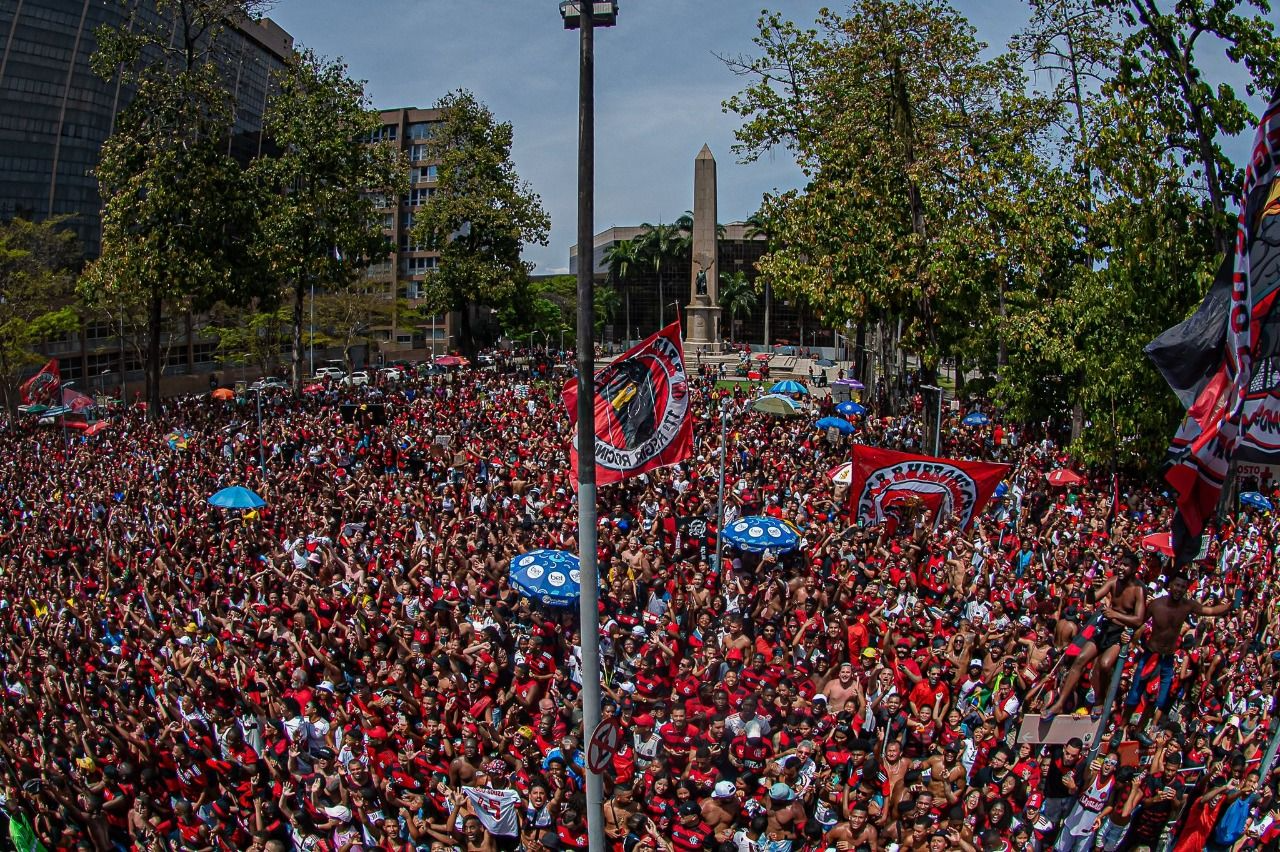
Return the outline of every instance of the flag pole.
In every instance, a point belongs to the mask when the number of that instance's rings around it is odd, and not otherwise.
[[[590,739],[601,719],[601,681],[599,646],[595,424],[594,351],[594,55],[595,2],[579,2],[580,54],[577,238],[578,253],[576,318],[578,491],[580,583],[580,638],[582,657],[582,749],[589,750]],[[606,852],[603,806],[603,780],[600,774],[586,767],[586,812],[589,852]]]

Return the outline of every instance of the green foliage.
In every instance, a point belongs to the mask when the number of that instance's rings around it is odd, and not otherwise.
[[[766,195],[752,229],[770,238],[759,274],[785,295],[806,297],[828,323],[870,322],[885,332],[905,323],[902,342],[928,366],[946,354],[993,377],[996,397],[1014,417],[1074,426],[1072,451],[1086,461],[1140,464],[1158,457],[1180,414],[1171,394],[1141,354],[1143,344],[1194,309],[1231,238],[1226,208],[1241,179],[1221,150],[1221,141],[1246,129],[1253,116],[1231,87],[1209,82],[1210,44],[1248,72],[1250,95],[1269,95],[1280,83],[1280,50],[1263,0],[1191,0],[1162,9],[1152,0],[1032,0],[1032,23],[1000,57],[987,55],[966,20],[942,0],[856,0],[845,15],[824,11],[812,30],[765,12],[759,23],[756,55],[725,59],[748,83],[725,107],[743,117],[737,150],[748,161],[778,147],[792,152],[807,178],[802,190]]]
[[[757,294],[753,285],[742,270],[731,273],[721,273],[718,293],[720,306],[728,315],[730,322],[730,337],[736,340],[736,319],[739,313],[748,314],[755,309],[757,302]]]
[[[497,122],[492,113],[469,92],[462,90],[447,95],[437,103],[443,119],[427,142],[428,156],[439,164],[436,193],[417,212],[413,241],[434,247],[440,254],[439,269],[424,282],[424,296],[430,310],[438,313],[460,311],[460,348],[468,353],[475,349],[466,308],[473,304],[488,305],[498,310],[526,303],[530,266],[520,258],[524,243],[546,244],[550,222],[538,196],[519,178],[510,157],[514,130],[509,122]]]
[[[99,47],[92,61],[96,72],[108,78],[118,75],[137,89],[134,98],[118,117],[95,170],[103,200],[101,256],[90,266],[81,282],[80,293],[90,306],[137,304],[146,318],[147,399],[153,416],[158,413],[164,310],[178,315],[210,306],[215,302],[242,303],[250,297],[257,280],[247,248],[254,242],[255,206],[241,167],[225,152],[232,125],[231,99],[210,56],[227,20],[250,16],[257,4],[240,0],[160,0],[161,19],[150,28],[145,23],[119,29],[103,27],[96,32]]]
[[[254,249],[274,290],[287,292],[293,341],[292,376],[296,388],[304,378],[303,307],[308,291],[341,292],[354,287],[370,264],[386,257],[393,248],[386,243],[374,198],[378,195],[391,199],[408,191],[407,169],[398,150],[386,144],[366,144],[369,133],[380,125],[379,115],[368,107],[362,82],[350,79],[342,62],[321,59],[308,49],[295,54],[278,78],[278,90],[268,104],[264,119],[267,132],[280,153],[257,159],[251,167],[251,176],[262,200],[260,238]]]
[[[264,375],[278,374],[282,349],[290,342],[289,335],[291,311],[287,306],[253,310],[235,310],[220,306],[212,314],[210,324],[203,328],[204,333],[217,338],[217,350],[225,361],[239,365],[253,365]]]
[[[643,223],[642,233],[635,241],[635,247],[640,265],[652,270],[658,277],[659,313],[659,326],[665,326],[667,301],[665,297],[665,276],[675,266],[688,259],[691,245],[690,233],[676,224],[655,224]]]
[[[0,224],[0,384],[8,410],[13,414],[18,404],[17,387],[24,371],[47,360],[36,348],[43,340],[79,329],[80,321],[73,302],[74,271],[82,258],[74,233],[62,229],[63,220],[34,223],[19,218]]]

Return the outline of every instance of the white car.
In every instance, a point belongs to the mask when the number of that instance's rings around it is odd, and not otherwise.
[[[347,376],[339,381],[340,385],[356,387],[363,386],[370,384],[371,380],[368,372],[362,371],[356,371]]]
[[[404,373],[399,369],[392,367],[379,369],[377,375],[381,381],[389,383],[395,383],[401,381],[404,377]]]
[[[343,370],[335,367],[323,367],[316,370],[316,379],[321,380],[325,380],[340,381],[344,379],[346,375]]]
[[[268,390],[286,390],[290,388],[289,382],[282,378],[273,376],[261,379],[251,384],[248,389],[255,391]]]

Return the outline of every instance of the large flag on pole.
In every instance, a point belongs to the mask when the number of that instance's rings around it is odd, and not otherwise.
[[[913,504],[921,504],[933,515],[935,527],[944,516],[955,516],[962,528],[966,528],[987,503],[998,484],[1009,473],[1010,465],[937,458],[859,445],[854,445],[850,492],[856,519],[873,526],[890,519],[895,510]]]
[[[612,483],[664,466],[675,464],[691,455],[693,442],[688,382],[680,336],[680,327],[678,321],[647,338],[595,374],[596,483],[600,485]],[[571,425],[576,425],[578,385],[575,378],[567,384],[562,396]],[[578,452],[576,434],[570,449],[574,488],[577,484]]]
[[[60,403],[59,392],[61,381],[58,359],[54,358],[47,362],[42,369],[20,386],[20,398],[23,404],[30,405],[40,404],[53,405]]]
[[[1178,509],[1174,524],[1174,547],[1179,562],[1193,560],[1204,525],[1214,512],[1233,459],[1260,459],[1280,456],[1280,312],[1275,310],[1280,289],[1280,183],[1276,180],[1280,159],[1280,97],[1273,100],[1261,119],[1245,172],[1230,290],[1224,300],[1221,272],[1196,315],[1162,334],[1146,349],[1189,410],[1169,449],[1174,462],[1165,477],[1178,493]],[[1166,369],[1169,364],[1185,365],[1180,373]]]

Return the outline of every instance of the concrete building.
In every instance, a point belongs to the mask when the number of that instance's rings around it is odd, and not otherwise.
[[[437,269],[439,254],[413,243],[411,234],[416,212],[436,191],[437,165],[427,159],[427,142],[440,119],[439,111],[434,109],[399,108],[380,111],[382,124],[370,141],[382,141],[398,144],[410,165],[410,193],[402,198],[379,198],[374,200],[382,212],[382,225],[392,252],[384,262],[370,267],[367,274],[374,286],[383,290],[389,298],[413,308],[422,305],[423,281]],[[423,349],[440,355],[451,348],[454,326],[447,315],[438,315],[419,320],[405,321],[395,312],[389,325],[375,328],[381,350],[390,357],[396,352]]]
[[[597,282],[616,284],[622,301],[616,315],[605,325],[603,340],[610,343],[638,340],[658,330],[663,322],[671,322],[677,309],[683,322],[692,277],[695,273],[692,256],[663,271],[661,285],[657,274],[651,269],[634,267],[624,282],[610,282],[607,257],[610,249],[620,241],[639,239],[645,231],[641,226],[616,226],[597,233],[593,240],[593,265]],[[757,302],[754,311],[731,318],[725,311],[721,319],[721,336],[726,341],[756,345],[765,345],[767,322],[769,344],[820,346],[834,346],[834,335],[803,302],[774,299],[768,288],[761,284],[757,289]],[[757,279],[756,263],[766,251],[766,240],[743,222],[725,224],[717,240],[717,267],[721,277],[742,271],[752,283]],[[569,271],[575,275],[579,261],[578,246],[570,246]]]

